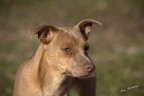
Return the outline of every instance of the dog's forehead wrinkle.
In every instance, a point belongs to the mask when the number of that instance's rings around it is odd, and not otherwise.
[[[67,33],[65,34],[71,37],[76,39],[77,40],[84,41],[85,43],[85,41],[82,35],[77,28],[73,27],[62,27],[58,28],[60,29],[65,33]]]

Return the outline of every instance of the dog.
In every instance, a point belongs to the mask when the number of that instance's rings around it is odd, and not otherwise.
[[[96,96],[96,83],[95,66],[94,64],[88,55],[89,45],[87,41],[90,33],[91,33],[93,24],[97,25],[101,25],[101,23],[97,21],[90,19],[86,19],[81,21],[73,27],[57,27],[49,25],[43,25],[32,30],[32,34],[37,34],[38,38],[39,39],[41,43],[34,56],[32,57],[22,65],[21,66],[18,71],[15,80],[14,91],[13,96],[69,96],[69,92],[70,88],[75,88],[80,96]]]

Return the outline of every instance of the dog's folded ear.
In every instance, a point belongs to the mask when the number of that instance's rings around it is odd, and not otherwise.
[[[32,34],[33,35],[37,34],[38,36],[38,40],[39,38],[41,42],[45,44],[47,44],[51,41],[54,36],[55,32],[56,32],[60,29],[56,28],[58,27],[46,25],[41,25],[43,26],[40,26],[36,28],[35,28],[30,31]]]
[[[102,24],[100,22],[90,19],[85,19],[81,21],[75,26],[75,27],[79,28],[81,33],[82,33],[86,40],[88,39],[88,35],[90,34],[92,30],[92,26],[93,24],[101,26]]]

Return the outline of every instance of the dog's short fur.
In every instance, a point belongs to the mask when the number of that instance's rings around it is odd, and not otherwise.
[[[88,50],[89,46],[87,42],[88,36],[92,29],[92,24],[100,25],[102,24],[94,20],[89,19],[85,19],[77,24],[76,26],[72,27],[58,27],[46,25],[41,26],[32,30],[32,34],[37,34],[39,39],[41,43],[38,49],[33,57],[20,67],[17,73],[15,82],[14,91],[14,95],[12,96],[68,96],[69,90],[70,88],[74,86],[78,91],[79,96],[96,96],[95,90],[96,82],[95,71],[95,67],[92,61],[89,57],[88,54]]]

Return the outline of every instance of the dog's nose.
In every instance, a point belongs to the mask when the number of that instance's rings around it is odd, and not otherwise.
[[[87,64],[89,65],[85,65],[87,66],[85,67],[88,72],[92,72],[95,68],[95,65],[93,64]]]

